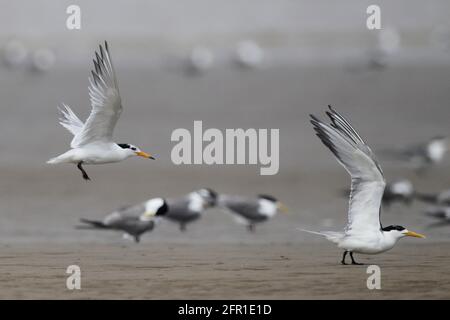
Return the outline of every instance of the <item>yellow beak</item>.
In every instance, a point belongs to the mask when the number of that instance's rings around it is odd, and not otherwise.
[[[283,213],[287,214],[288,213],[288,209],[283,203],[279,202],[278,201],[277,206],[278,210]]]
[[[139,151],[135,153],[137,154],[135,155],[150,159],[155,160],[155,158],[151,155],[147,153],[140,151]]]
[[[408,231],[405,235],[407,236],[421,238],[427,238],[424,235],[413,232],[412,231]]]

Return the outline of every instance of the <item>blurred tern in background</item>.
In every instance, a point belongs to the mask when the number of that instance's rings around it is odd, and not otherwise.
[[[450,206],[450,189],[448,189],[442,191],[438,193],[431,193],[425,194],[427,193],[416,192],[415,198],[423,202],[435,205],[444,206]]]
[[[154,159],[151,155],[144,152],[135,146],[130,144],[118,144],[112,141],[113,131],[122,111],[122,105],[117,82],[107,43],[105,41],[105,50],[100,44],[99,49],[99,55],[96,51],[96,60],[94,60],[95,71],[92,71],[92,78],[89,78],[90,83],[89,92],[92,108],[91,113],[84,124],[68,106],[64,105],[64,109],[60,109],[61,115],[60,124],[72,133],[74,137],[71,143],[72,149],[61,155],[51,159],[47,163],[51,164],[68,163],[76,164],[78,168],[82,173],[84,180],[91,180],[81,165],[86,164],[101,164],[117,162],[124,160],[132,156],[138,156],[150,159]]]
[[[35,51],[32,56],[32,66],[35,71],[42,72],[46,72],[48,71],[54,66],[56,58],[54,53],[53,50],[46,48],[42,48]]]
[[[377,162],[372,151],[353,128],[348,121],[329,106],[327,114],[332,123],[328,125],[311,115],[313,125],[317,135],[335,156],[337,160],[347,171],[351,177],[351,189],[348,213],[348,222],[344,232],[336,232],[328,231],[318,232],[299,229],[307,232],[320,235],[335,244],[344,251],[341,263],[345,265],[346,254],[350,253],[352,264],[358,264],[353,257],[353,253],[370,254],[376,254],[384,252],[394,247],[398,240],[406,236],[424,238],[423,235],[410,231],[401,226],[393,226],[383,227],[380,220],[381,203],[385,187],[385,179],[381,168]]]
[[[169,207],[164,199],[160,198],[153,198],[143,203],[133,206],[122,208],[108,215],[102,220],[80,219],[80,222],[87,224],[82,226],[77,226],[78,229],[93,229],[112,230],[123,231],[127,235],[133,237],[134,241],[138,243],[142,234],[153,230],[160,216],[164,216],[167,212]]]
[[[450,145],[448,137],[438,136],[425,143],[415,145],[399,150],[386,150],[380,151],[384,156],[391,159],[404,162],[411,166],[420,173],[443,161]]]
[[[407,205],[411,204],[415,197],[415,191],[412,183],[409,180],[404,179],[395,181],[386,184],[382,200],[382,203],[388,210],[392,204],[397,203],[402,203]],[[344,192],[347,198],[350,191],[350,189],[346,189]]]
[[[287,212],[287,208],[279,201],[275,198],[269,195],[260,195],[256,198],[250,198],[241,196],[227,195],[219,195],[217,203],[218,206],[225,209],[233,214],[234,214],[235,219],[238,223],[246,225],[249,231],[253,232],[256,224],[264,222],[274,217],[278,211],[283,212]]]
[[[205,188],[190,193],[182,197],[176,198],[168,198],[167,201],[169,209],[164,218],[179,224],[180,231],[186,231],[186,225],[200,218],[206,209],[216,206],[217,194],[212,189]]]
[[[415,195],[415,191],[412,183],[409,180],[404,179],[400,180],[394,181],[390,183],[387,183],[384,191],[382,202],[386,207],[390,207],[390,205],[397,202],[401,202],[405,204],[410,205],[413,200]]]
[[[208,48],[203,46],[197,46],[192,49],[187,59],[187,69],[186,69],[189,74],[195,75],[199,75],[203,74],[207,71],[213,66],[214,62],[214,55],[212,51]]]
[[[24,43],[17,39],[12,39],[7,41],[3,48],[3,61],[7,67],[19,67],[25,65],[27,61],[28,55],[28,51]]]
[[[450,206],[435,206],[428,208],[425,212],[426,215],[435,219],[439,221],[428,226],[430,227],[434,227],[449,226],[450,224]]]
[[[253,69],[261,66],[263,62],[264,58],[264,52],[262,48],[255,42],[251,40],[246,40],[238,43],[236,50],[235,58],[238,65],[246,68]]]

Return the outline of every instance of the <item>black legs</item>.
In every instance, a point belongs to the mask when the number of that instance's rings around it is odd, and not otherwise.
[[[341,264],[346,265],[345,259],[348,252],[349,251],[344,251],[341,262]]]
[[[355,265],[363,265],[362,263],[358,263],[354,260],[353,253],[354,252],[344,251],[341,262],[341,264],[346,265],[348,264],[345,261],[345,260],[347,253],[350,253],[351,261],[353,262],[350,264]]]
[[[350,256],[352,261],[352,265],[364,265],[362,263],[358,263],[354,260],[353,253],[354,252],[350,252]]]
[[[86,172],[83,168],[82,166],[83,162],[81,160],[77,165],[78,169],[82,172],[82,175],[85,180],[90,180],[90,179]]]

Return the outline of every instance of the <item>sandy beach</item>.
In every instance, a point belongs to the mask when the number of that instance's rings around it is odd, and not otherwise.
[[[349,177],[319,142],[311,131],[307,118],[309,112],[320,114],[330,101],[348,113],[375,149],[405,143],[447,131],[448,105],[437,100],[447,96],[450,72],[433,68],[406,68],[370,76],[367,82],[386,80],[396,84],[395,92],[383,84],[385,95],[376,96],[360,75],[353,75],[339,69],[325,69],[321,78],[312,69],[299,67],[295,70],[278,69],[260,72],[258,76],[236,77],[226,73],[209,76],[210,80],[220,81],[238,99],[226,110],[208,110],[209,103],[217,105],[216,92],[185,87],[186,79],[168,76],[155,77],[152,82],[175,86],[193,99],[196,91],[204,97],[201,105],[193,106],[198,99],[190,100],[194,111],[188,114],[173,100],[169,106],[140,102],[134,98],[132,85],[126,87],[128,108],[119,127],[120,135],[138,142],[158,157],[158,161],[149,162],[132,159],[120,164],[86,167],[93,181],[85,183],[74,166],[47,166],[44,161],[67,148],[68,136],[56,123],[55,100],[44,102],[43,113],[22,104],[32,118],[18,136],[14,124],[21,121],[22,115],[12,108],[5,109],[1,127],[13,138],[9,143],[3,139],[1,145],[6,151],[0,170],[1,247],[0,254],[1,299],[89,299],[251,298],[290,299],[364,299],[449,298],[449,227],[427,228],[434,221],[422,214],[426,206],[417,202],[409,206],[395,205],[381,215],[383,224],[398,224],[427,235],[427,239],[404,239],[390,252],[377,256],[357,258],[363,262],[378,264],[382,269],[382,290],[366,289],[366,267],[339,266],[342,252],[323,240],[295,230],[299,227],[315,230],[338,230],[345,225],[347,201],[340,193],[349,186]],[[290,209],[290,215],[279,215],[250,234],[226,213],[216,209],[207,212],[201,220],[189,226],[186,233],[180,233],[176,225],[164,221],[138,245],[124,241],[119,233],[75,230],[80,218],[100,218],[118,207],[139,202],[151,197],[180,195],[201,187],[210,187],[219,192],[251,195],[269,193],[279,197]],[[202,119],[209,127],[277,127],[281,128],[280,171],[276,176],[260,176],[258,166],[174,166],[170,161],[170,131],[178,127],[191,128],[194,119]],[[450,180],[448,160],[423,176],[418,176],[408,169],[381,160],[387,179],[409,178],[420,191],[438,191],[449,186]],[[67,265],[79,264],[82,271],[82,291],[68,291],[65,286]],[[422,87],[427,80],[433,84],[426,110]],[[36,94],[45,87],[32,81],[25,85]],[[237,106],[246,106],[249,118],[234,118],[242,111]],[[55,74],[48,79],[57,87],[62,75]],[[123,83],[132,78],[133,72],[125,70]],[[248,83],[244,93],[235,82]],[[84,79],[85,73],[72,71],[76,78]],[[79,100],[68,97],[69,103],[83,105]],[[311,91],[315,87],[327,88],[326,92]],[[164,101],[160,92],[150,97]],[[152,126],[145,129],[145,118],[150,119]],[[356,87],[351,87],[339,78],[353,82]],[[277,105],[276,118],[270,108]],[[136,71],[138,80],[145,73]],[[64,90],[63,97],[75,90]],[[18,150],[12,147],[16,144],[22,147]],[[84,98],[84,84],[80,88]]]
[[[340,230],[345,226],[348,198],[341,193],[351,185],[348,175],[313,133],[309,113],[322,117],[329,104],[348,118],[376,154],[388,181],[409,178],[418,192],[437,192],[450,187],[450,162],[448,158],[421,176],[404,165],[386,160],[377,151],[423,142],[437,135],[450,135],[450,63],[448,50],[434,43],[449,34],[438,28],[447,23],[448,2],[435,1],[425,10],[419,0],[398,2],[382,1],[387,26],[395,27],[402,41],[383,67],[372,67],[378,36],[365,28],[366,3],[355,0],[344,3],[326,0],[332,9],[317,1],[251,1],[247,3],[215,1],[198,0],[192,5],[157,0],[132,2],[135,6],[80,0],[84,11],[83,30],[70,32],[64,28],[65,4],[41,1],[26,9],[27,3],[0,1],[6,9],[0,12],[0,46],[14,35],[26,43],[30,57],[40,46],[53,49],[56,57],[54,68],[40,73],[32,70],[30,61],[19,67],[0,65],[0,299],[384,299],[450,299],[450,225],[438,228],[430,227],[436,221],[422,214],[428,206],[414,201],[409,207],[398,203],[382,213],[382,225],[401,225],[428,236],[424,239],[403,238],[393,250],[377,256],[357,256],[357,261],[381,266],[381,290],[367,290],[367,266],[340,266],[342,252],[327,241],[296,230]],[[118,143],[132,143],[153,154],[157,160],[131,159],[116,164],[85,167],[92,181],[85,182],[74,165],[47,166],[46,160],[68,150],[71,137],[57,122],[57,104],[66,103],[84,120],[89,114],[88,81],[94,51],[103,40],[109,40],[124,109],[114,133]],[[176,197],[206,186],[220,193],[247,195],[271,194],[290,208],[289,215],[278,215],[251,234],[220,209],[212,209],[181,233],[176,225],[164,220],[137,245],[123,239],[119,233],[75,229],[81,218],[100,219],[115,209],[156,197]],[[280,129],[280,171],[274,176],[260,176],[259,165],[175,165],[169,156],[175,143],[170,140],[173,131],[182,127],[192,131],[195,120],[201,120],[205,129]],[[264,63],[256,69],[238,68],[235,59],[236,44],[247,37],[256,40],[264,50]],[[208,44],[215,55],[214,65],[202,75],[188,75],[182,66],[191,48]],[[66,289],[67,266],[80,265],[82,290]],[[416,15],[403,13],[406,5],[416,9]]]
[[[0,298],[17,299],[450,299],[450,283],[448,279],[450,260],[448,256],[449,244],[445,243],[415,245],[403,243],[389,253],[369,258],[360,256],[359,260],[365,263],[379,265],[381,269],[381,290],[369,290],[366,285],[367,277],[366,266],[343,266],[339,264],[340,253],[329,245],[305,243],[301,245],[288,244],[250,245],[173,245],[149,243],[141,246],[127,245],[100,245],[96,244],[76,245],[1,246]],[[81,271],[81,290],[66,290],[66,267],[72,264],[80,265]]]

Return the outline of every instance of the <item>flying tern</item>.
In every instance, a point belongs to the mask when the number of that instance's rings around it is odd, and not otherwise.
[[[92,109],[90,114],[85,123],[79,119],[69,106],[63,104],[63,108],[60,108],[60,124],[74,135],[70,150],[48,161],[49,164],[70,163],[76,164],[82,175],[85,180],[91,180],[82,166],[83,164],[101,164],[117,162],[121,161],[132,156],[138,156],[150,159],[155,159],[151,155],[142,151],[136,146],[126,143],[115,143],[113,140],[113,131],[122,111],[122,105],[117,82],[107,42],[105,42],[105,48],[99,45],[99,53],[95,52],[94,67],[95,69],[91,71],[92,76],[89,80],[89,93]]]

